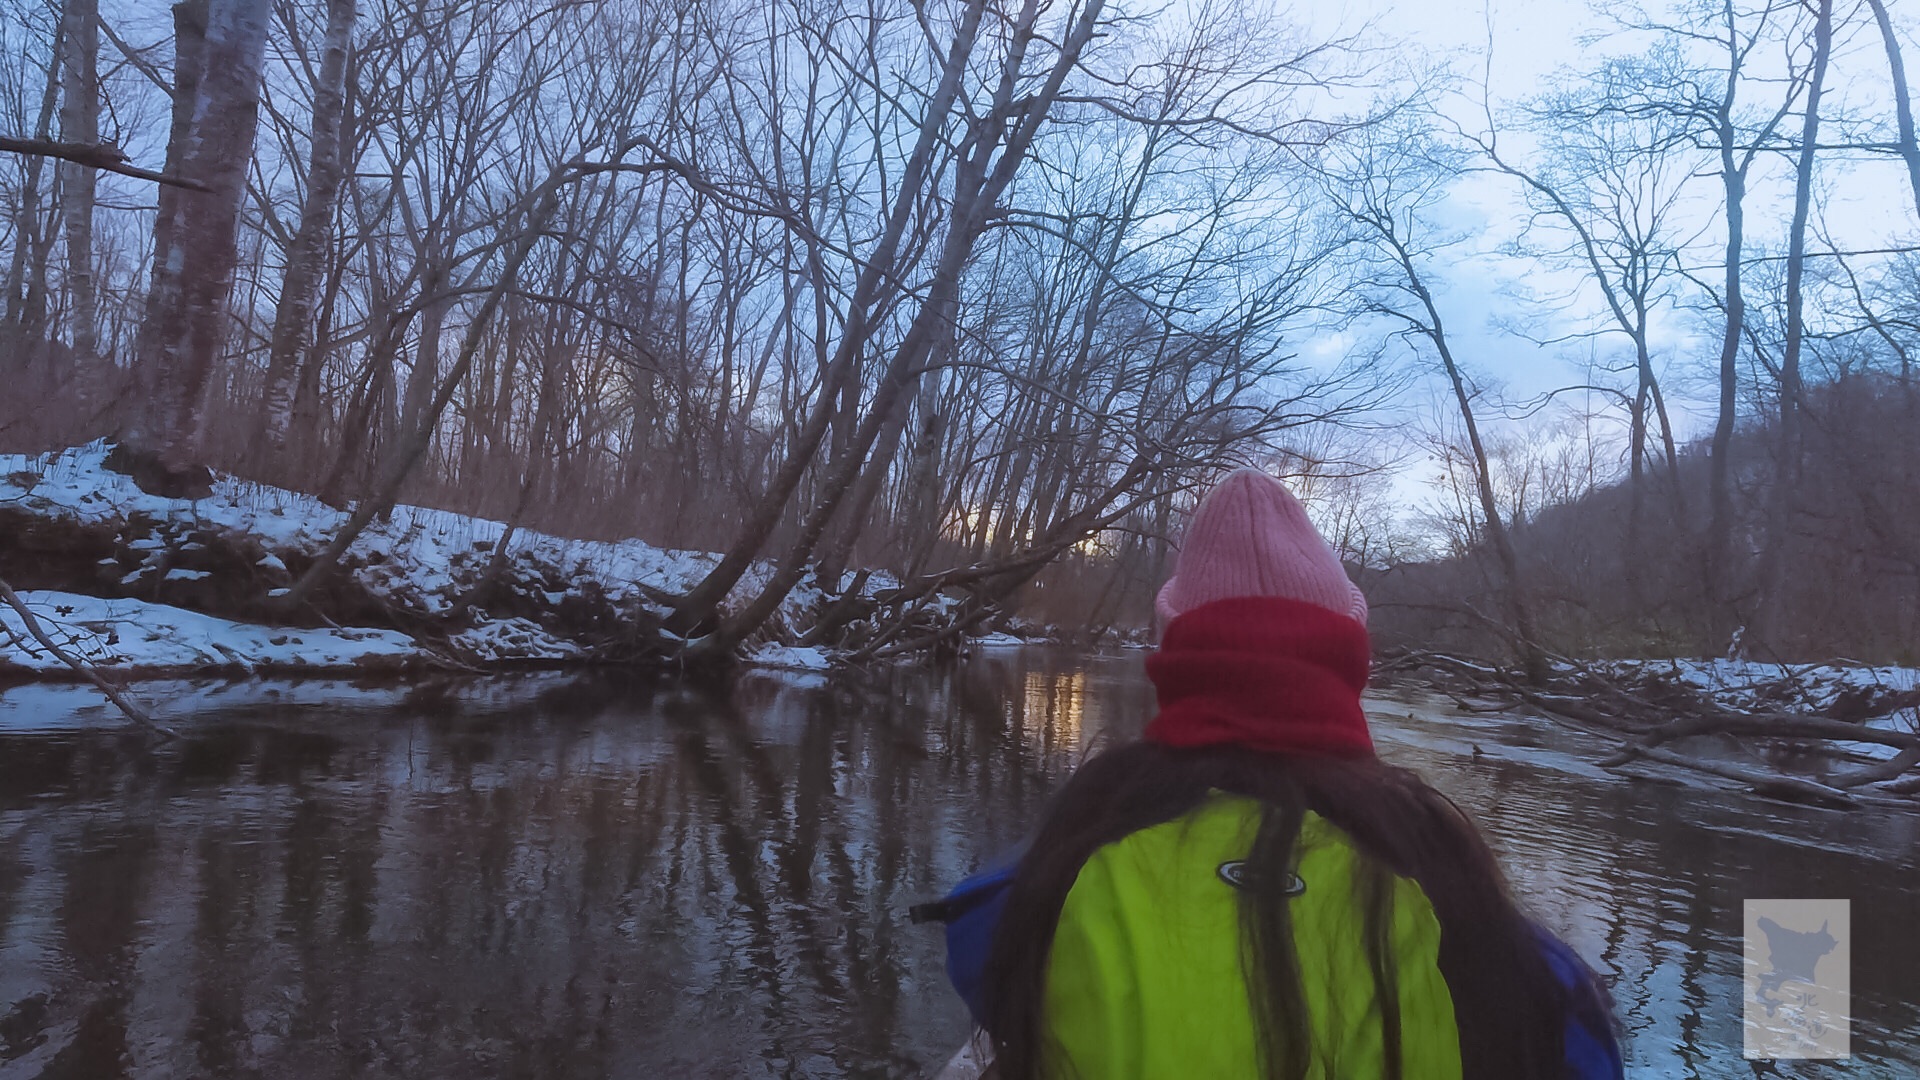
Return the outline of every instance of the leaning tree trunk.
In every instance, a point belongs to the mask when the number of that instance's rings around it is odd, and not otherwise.
[[[330,235],[343,176],[340,132],[345,111],[345,80],[349,50],[357,14],[357,0],[328,0],[328,17],[315,87],[306,198],[297,230],[289,246],[282,286],[270,342],[267,379],[257,430],[278,466],[287,446],[303,352],[313,340],[315,300],[329,248]]]
[[[125,434],[126,448],[158,465],[160,483],[171,485],[193,464],[206,389],[226,333],[227,299],[238,258],[236,243],[240,208],[253,149],[271,0],[183,0],[173,8],[176,36],[175,101],[166,172],[204,183],[211,192],[163,188],[154,225],[154,260],[146,310],[136,346],[136,369],[146,391]]]
[[[1432,345],[1441,362],[1461,417],[1473,459],[1475,489],[1487,537],[1504,578],[1504,594],[1517,651],[1529,684],[1543,685],[1549,670],[1535,625],[1526,579],[1493,489],[1490,462],[1483,443],[1465,379],[1454,355],[1437,304],[1423,279],[1407,245],[1392,233],[1391,217],[1371,219],[1392,250],[1410,292],[1419,302],[1426,321],[1404,315]]]
[[[923,303],[893,353],[851,447],[841,463],[829,469],[818,502],[803,520],[798,537],[777,564],[770,580],[739,613],[725,621],[701,646],[705,650],[728,650],[765,622],[802,578],[808,560],[902,396],[913,389],[924,365],[950,330],[964,267],[1056,100],[1067,77],[1098,28],[1105,0],[1089,0],[1059,45],[1059,51],[1043,85],[1015,105],[1014,94],[1039,5],[1029,0],[1014,27],[1012,46],[995,93],[992,112],[1012,118],[1003,143],[988,136],[976,144],[965,145],[956,167],[948,230]],[[989,159],[997,145],[1001,153]],[[686,615],[684,605],[675,615]]]
[[[1910,91],[1906,78],[1902,52],[1884,0],[1867,0],[1877,22],[1888,59],[1895,104],[1900,153],[1905,163],[1916,206],[1920,209],[1920,138],[1916,138],[1916,125]]]
[[[725,598],[770,541],[828,433],[840,393],[854,375],[870,329],[868,321],[894,271],[908,225],[926,184],[937,182],[936,160],[986,6],[983,0],[972,0],[963,9],[959,29],[944,61],[941,81],[931,96],[914,147],[901,174],[896,200],[873,254],[863,268],[848,304],[848,320],[835,354],[822,375],[820,397],[788,448],[787,457],[720,562],[679,602],[667,625],[671,631],[688,636],[705,627]]]
[[[1528,681],[1536,686],[1545,682],[1547,669],[1533,620],[1531,607],[1517,553],[1493,491],[1490,466],[1463,376],[1447,345],[1435,311],[1433,315],[1434,338],[1461,415],[1473,458],[1475,486],[1489,540],[1505,580],[1508,606],[1519,653]]]
[[[440,419],[471,368],[493,318],[507,294],[517,286],[520,270],[552,221],[560,188],[572,178],[566,166],[557,166],[549,177],[523,199],[524,215],[510,213],[503,228],[520,228],[504,255],[498,280],[488,289],[466,327],[460,351],[429,397],[410,413],[409,422],[379,467],[378,478],[369,493],[357,503],[350,518],[278,601],[283,610],[293,610],[303,603],[357,538],[374,520],[392,510],[408,477],[429,448]]]

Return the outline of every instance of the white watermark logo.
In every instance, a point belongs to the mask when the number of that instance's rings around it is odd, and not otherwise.
[[[1850,983],[1850,901],[1843,899],[1765,899],[1744,901],[1744,1056],[1751,1059],[1832,1059],[1849,1057]]]

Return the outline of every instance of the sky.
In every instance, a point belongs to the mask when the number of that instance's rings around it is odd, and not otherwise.
[[[1631,348],[1625,338],[1570,345],[1539,346],[1499,324],[1549,322],[1565,331],[1602,314],[1600,294],[1571,273],[1551,273],[1501,254],[1500,247],[1517,233],[1522,202],[1512,180],[1483,175],[1460,183],[1440,209],[1440,224],[1477,234],[1465,251],[1447,260],[1438,297],[1456,349],[1474,378],[1503,402],[1520,403],[1589,379],[1588,366],[1598,356]],[[1424,0],[1350,0],[1340,5],[1281,5],[1289,18],[1321,33],[1367,25],[1376,36],[1418,50],[1414,60],[1447,62],[1468,88],[1448,106],[1458,121],[1481,127],[1477,85],[1484,71],[1495,112],[1544,91],[1565,71],[1591,68],[1604,56],[1634,48],[1632,39],[1606,34],[1615,24],[1586,0]],[[1874,249],[1917,232],[1913,197],[1901,165],[1890,157],[1880,162],[1822,166],[1820,212],[1839,244]],[[1711,372],[1718,359],[1718,330],[1683,313],[1673,313],[1656,326],[1664,387],[1682,439],[1706,435],[1715,419]],[[1830,103],[1891,122],[1893,110],[1884,53],[1876,30],[1862,3],[1853,38],[1837,43],[1827,83]],[[1790,162],[1763,164],[1748,201],[1749,248],[1784,245],[1791,208]],[[1412,505],[1432,496],[1433,462],[1415,451],[1393,486],[1398,501]],[[1705,198],[1681,220],[1711,248],[1723,241],[1717,198]],[[1910,75],[1920,64],[1920,18],[1894,3],[1893,15],[1903,34]],[[1305,355],[1336,356],[1348,343],[1330,339],[1304,346]],[[1418,406],[1446,402],[1436,388],[1410,396]],[[1717,196],[1717,177],[1707,176],[1702,196]],[[1500,409],[1489,408],[1491,428],[1500,430]],[[1482,61],[1491,40],[1492,63]],[[1837,14],[1854,7],[1840,0]]]

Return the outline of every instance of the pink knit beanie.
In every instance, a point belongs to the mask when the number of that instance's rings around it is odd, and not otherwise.
[[[1347,576],[1342,563],[1311,522],[1301,504],[1281,482],[1255,469],[1242,469],[1228,476],[1203,499],[1190,521],[1174,573],[1159,592],[1155,605],[1162,631],[1175,617],[1209,602],[1236,597],[1278,597],[1306,602],[1366,625],[1366,598]]]

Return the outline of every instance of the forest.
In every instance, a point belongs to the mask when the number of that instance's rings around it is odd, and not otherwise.
[[[1251,464],[1289,478],[1372,598],[1380,643],[1456,649],[1537,669],[1555,656],[1709,656],[1914,663],[1920,636],[1920,218],[1920,153],[1906,68],[1916,28],[1884,0],[1701,0],[1609,10],[1574,63],[1523,96],[1495,94],[1502,55],[1433,56],[1379,23],[1341,25],[1214,0],[1161,11],[1096,0],[560,0],[182,0],[172,6],[11,0],[0,28],[1,452],[36,456],[106,438],[110,465],[161,498],[204,494],[214,473],[314,497],[335,523],[272,592],[212,604],[312,626],[339,612],[341,563],[402,504],[503,522],[494,571],[518,531],[713,554],[656,605],[654,650],[725,653],[771,637],[886,656],[1003,628],[1081,642],[1141,637],[1194,495],[1227,468]],[[16,539],[0,564],[21,589],[71,587],[70,567]]]
[[[1920,0],[0,0],[0,1079],[171,1077],[1329,1077],[1920,1076],[1920,175]]]

